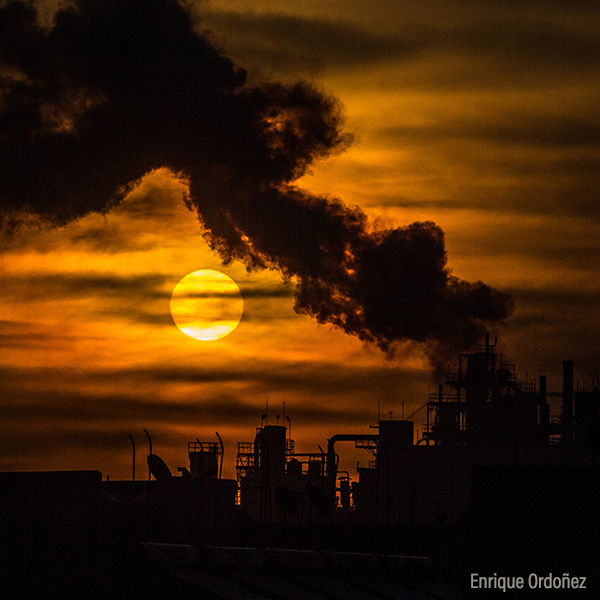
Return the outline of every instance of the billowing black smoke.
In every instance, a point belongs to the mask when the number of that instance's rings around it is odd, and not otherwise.
[[[512,311],[512,298],[481,283],[471,284],[449,276],[442,230],[430,221],[388,230],[374,230],[362,210],[348,207],[336,199],[315,196],[292,185],[312,163],[347,145],[338,102],[308,84],[248,86],[244,70],[219,53],[196,29],[190,13],[175,0],[79,0],[58,12],[52,29],[40,27],[31,1],[7,1],[0,10],[0,213],[6,222],[27,211],[61,225],[92,211],[104,211],[126,193],[129,184],[155,168],[168,167],[190,179],[191,201],[205,229],[207,241],[225,262],[241,260],[251,268],[273,268],[297,282],[296,309],[391,352],[396,342],[409,339],[425,343],[432,355],[470,347],[489,325],[504,320]]]

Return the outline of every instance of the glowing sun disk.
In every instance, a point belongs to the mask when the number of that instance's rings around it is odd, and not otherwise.
[[[211,270],[200,270],[184,276],[174,288],[171,297],[170,308],[172,317],[175,324],[183,333],[193,338],[204,341],[210,341],[217,340],[226,336],[234,330],[240,322],[243,312],[243,300],[240,289],[232,279],[219,271]]]

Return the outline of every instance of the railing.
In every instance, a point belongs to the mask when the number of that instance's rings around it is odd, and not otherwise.
[[[214,452],[218,457],[221,453],[221,445],[217,442],[201,442],[195,441],[188,443],[188,453],[197,452]]]
[[[236,468],[247,469],[253,467],[254,463],[254,454],[238,454],[236,464]]]
[[[254,452],[254,443],[248,442],[249,443],[243,442],[239,442],[238,445],[238,454],[253,454]]]
[[[355,448],[371,449],[375,449],[379,446],[378,445],[376,440],[355,440]]]
[[[535,393],[537,390],[537,384],[533,382],[524,383],[522,382],[521,381],[520,386],[521,391]]]
[[[445,403],[457,402],[459,396],[455,393],[442,393],[442,402]],[[430,393],[428,396],[430,403],[439,401],[440,396],[439,393]],[[464,397],[463,400],[464,403]]]

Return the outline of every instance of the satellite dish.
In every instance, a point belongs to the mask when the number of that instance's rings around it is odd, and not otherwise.
[[[171,479],[172,477],[171,471],[164,461],[157,455],[153,454],[149,454],[147,458],[147,463],[151,473],[157,481],[163,481]]]
[[[297,512],[300,507],[300,502],[294,493],[286,487],[280,486],[276,486],[273,491],[276,502],[280,507],[284,514],[291,515]]]

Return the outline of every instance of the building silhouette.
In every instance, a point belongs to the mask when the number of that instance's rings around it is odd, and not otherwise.
[[[237,480],[222,479],[223,443],[195,441],[188,443],[189,465],[174,476],[159,456],[149,453],[150,480],[105,481],[98,471],[0,473],[0,566],[4,591],[19,589],[19,597],[88,597],[92,598],[181,597],[200,592],[202,597],[357,598],[544,597],[539,589],[512,590],[509,595],[491,584],[473,591],[471,577],[499,576],[588,578],[585,589],[562,590],[581,598],[596,596],[600,529],[600,473],[597,454],[600,443],[600,389],[596,380],[591,390],[574,391],[573,362],[564,361],[561,414],[553,416],[543,375],[537,383],[519,381],[514,366],[505,364],[488,337],[484,345],[458,357],[458,367],[424,404],[425,422],[419,437],[411,420],[380,420],[370,433],[335,432],[315,453],[296,453],[289,416],[275,425],[261,423],[252,442],[239,442],[236,464]],[[338,470],[338,449],[348,442],[370,454],[369,464],[357,468],[357,478]]]

